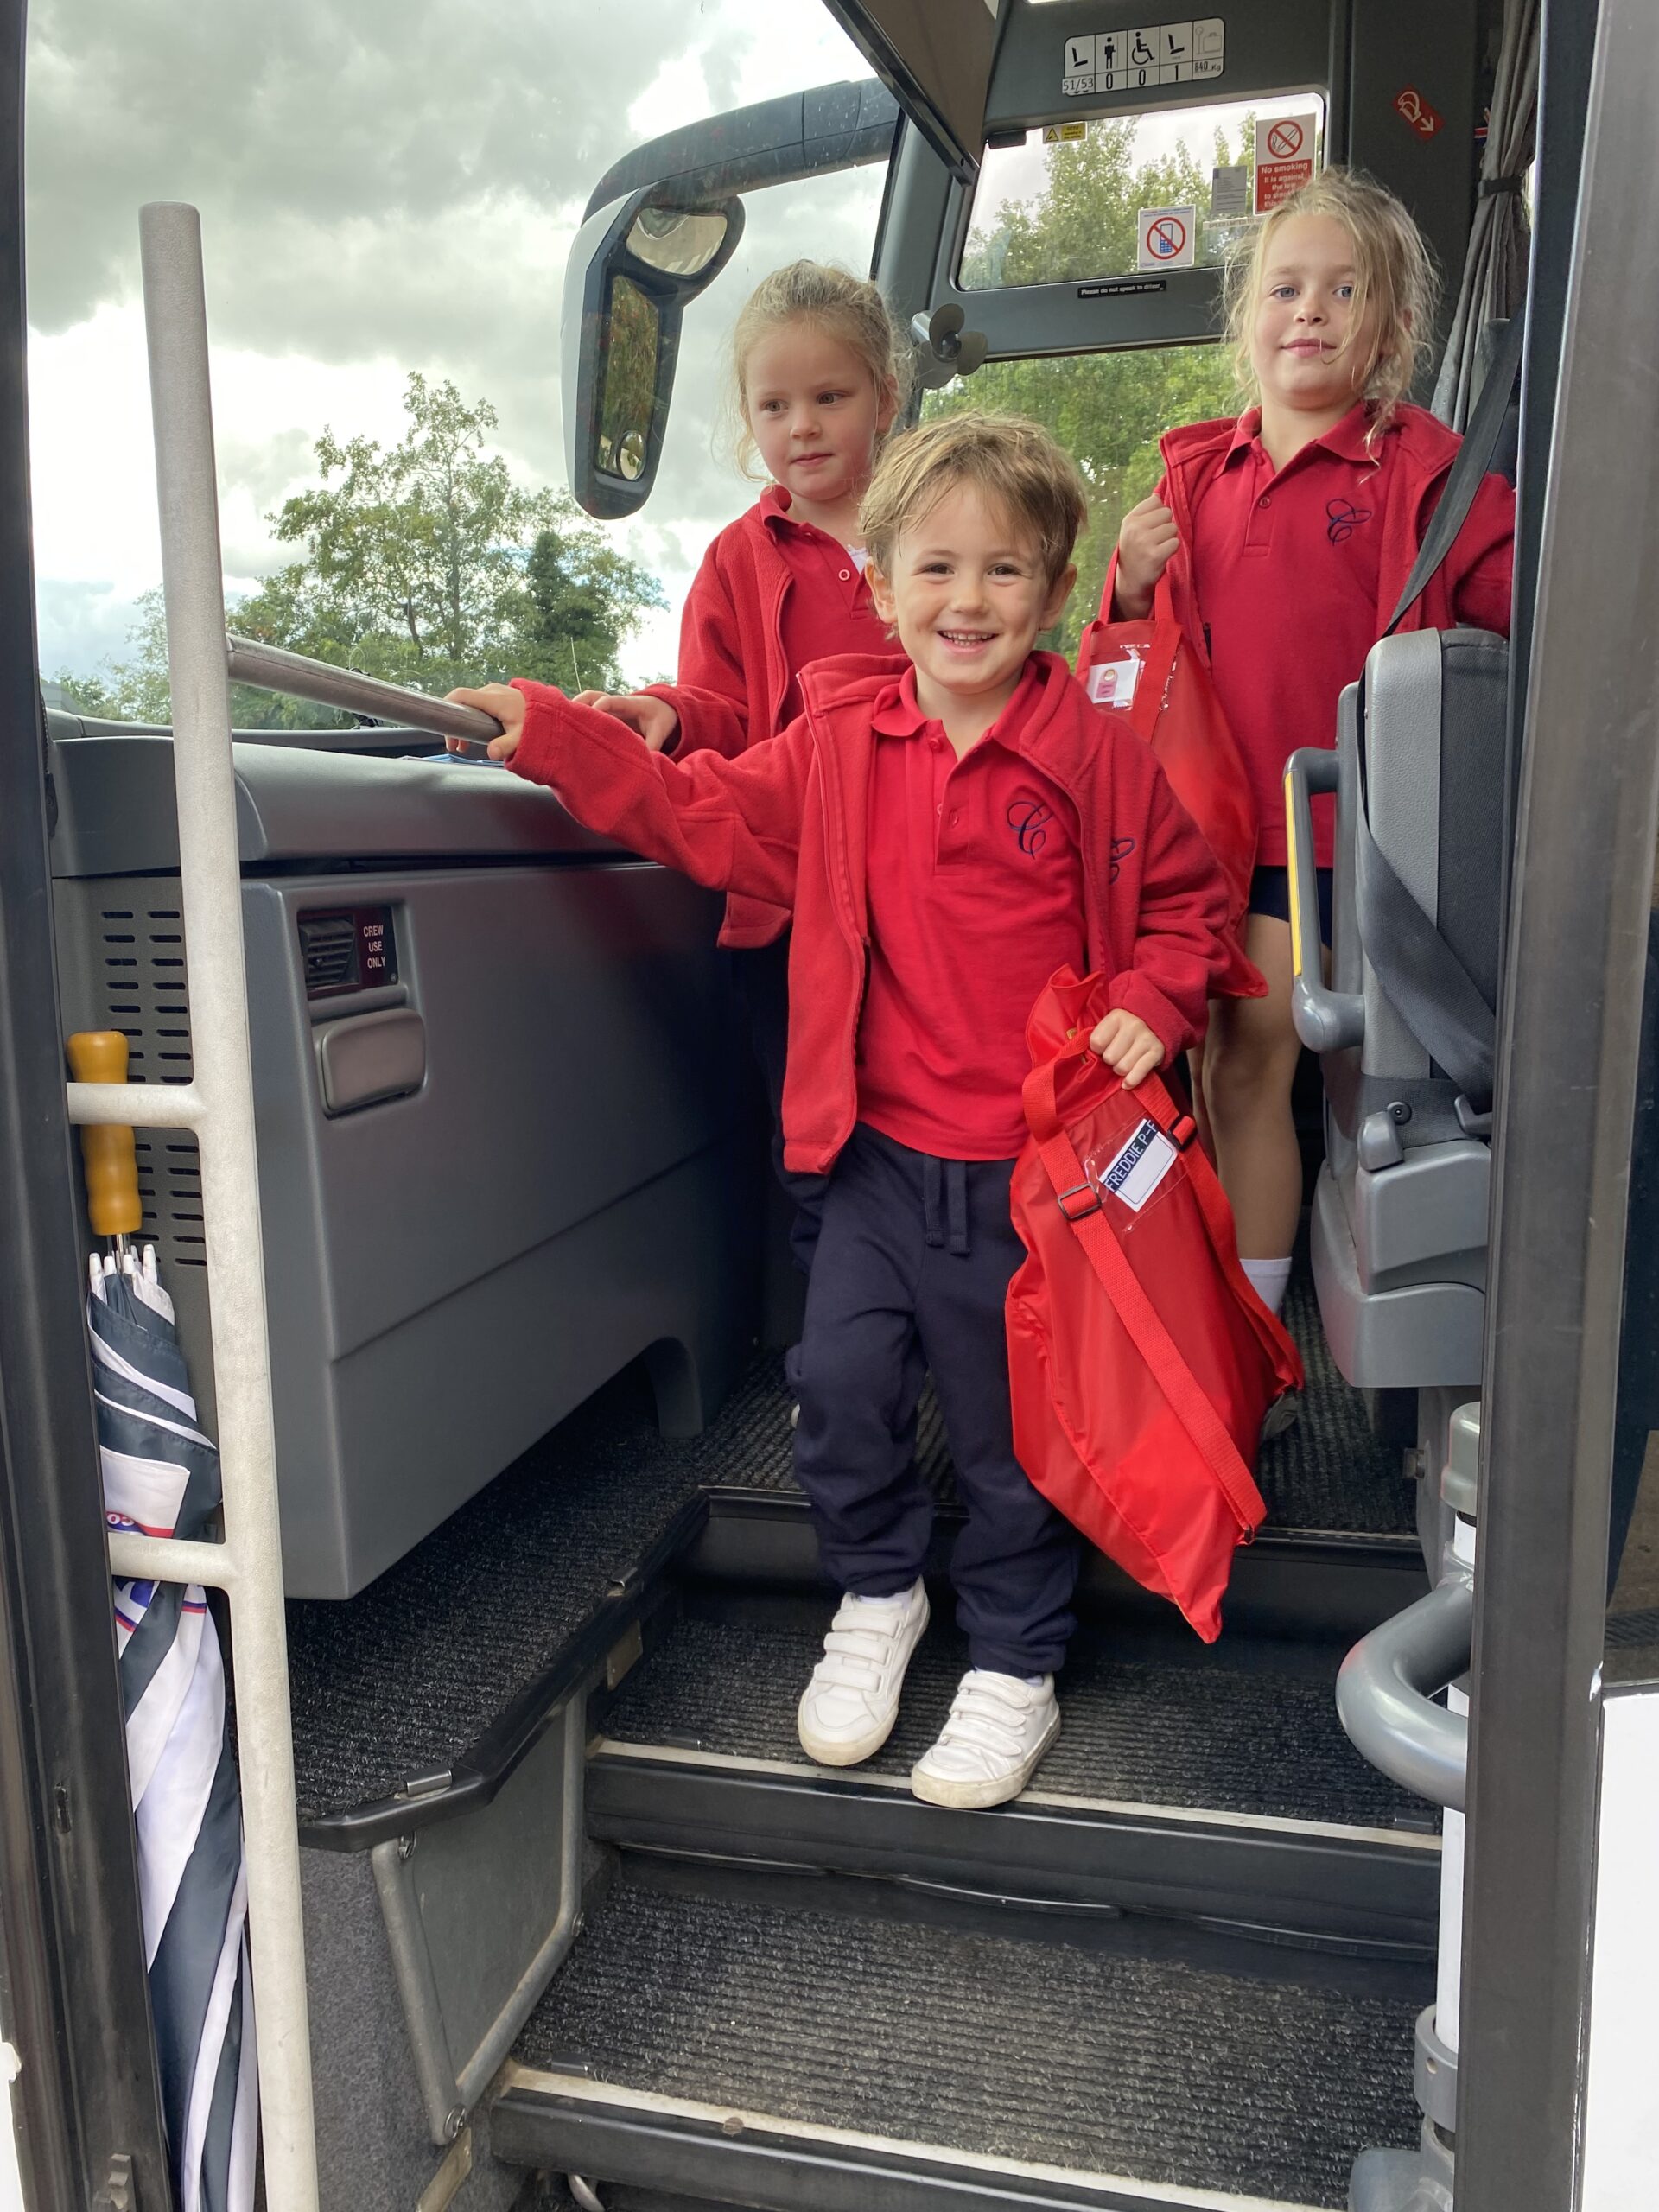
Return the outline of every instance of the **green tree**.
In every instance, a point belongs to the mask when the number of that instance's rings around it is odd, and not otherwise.
[[[572,501],[562,500],[557,520],[537,533],[524,565],[524,602],[519,615],[514,671],[571,690],[623,688],[618,651],[646,607],[659,607],[666,603],[655,580],[607,544],[601,531],[580,521]]]
[[[326,429],[315,447],[321,482],[288,499],[270,519],[277,540],[301,549],[300,556],[226,610],[228,625],[243,635],[435,694],[515,672],[559,682],[567,688],[620,687],[619,652],[645,609],[664,604],[658,581],[610,546],[564,493],[517,484],[504,458],[487,448],[498,418],[487,401],[467,404],[453,385],[410,375],[404,397],[409,429],[391,448],[361,435],[342,442]],[[61,679],[91,713],[164,723],[169,713],[162,595],[146,594],[130,638],[136,655],[92,677]],[[239,726],[318,727],[341,719],[302,702],[236,686],[232,716]]]
[[[159,587],[139,596],[138,618],[128,633],[134,658],[118,662],[106,661],[99,671],[87,676],[62,672],[57,679],[68,700],[88,718],[165,727],[170,720],[170,701],[162,596]]]
[[[1229,413],[1239,402],[1230,359],[1221,344],[1199,343],[1084,356],[995,362],[928,398],[929,415],[973,407],[1025,414],[1044,423],[1077,461],[1090,494],[1090,519],[1077,549],[1078,586],[1050,643],[1070,656],[1097,608],[1104,575],[1123,512],[1154,489],[1162,470],[1156,442],[1166,428]],[[1034,200],[1001,204],[987,227],[975,229],[963,251],[963,288],[1085,281],[1135,270],[1139,210],[1150,207],[1193,204],[1198,210],[1201,261],[1214,262],[1226,248],[1237,226],[1210,220],[1210,165],[1182,141],[1165,159],[1136,164],[1132,118],[1092,123],[1084,139],[1048,147],[1045,186]],[[1217,131],[1211,158],[1216,167],[1247,160],[1253,124],[1246,117],[1236,152]]]

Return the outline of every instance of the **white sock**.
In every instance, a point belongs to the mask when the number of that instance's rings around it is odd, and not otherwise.
[[[1276,1315],[1281,1312],[1293,1266],[1292,1257],[1269,1259],[1240,1259],[1243,1268],[1262,1301]]]
[[[845,1593],[859,1605],[899,1609],[906,1605],[912,1596],[913,1588],[910,1588],[899,1592],[875,1597],[869,1597],[853,1592]]]

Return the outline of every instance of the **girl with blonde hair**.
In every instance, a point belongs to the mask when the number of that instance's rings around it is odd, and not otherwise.
[[[1337,704],[1392,616],[1459,448],[1459,437],[1405,397],[1433,332],[1437,287],[1427,248],[1405,207],[1378,184],[1351,170],[1329,168],[1268,215],[1243,243],[1226,274],[1227,326],[1249,404],[1239,416],[1171,429],[1160,443],[1166,470],[1155,493],[1125,515],[1101,608],[1103,620],[1144,619],[1166,570],[1173,609],[1208,671],[1236,742],[1255,805],[1259,832],[1244,949],[1269,986],[1265,998],[1217,1000],[1196,1071],[1246,1270],[1275,1313],[1287,1285],[1302,1185],[1290,1095],[1300,1047],[1291,1021],[1292,963],[1282,773],[1291,751],[1334,745]],[[1501,478],[1487,476],[1447,559],[1400,626],[1408,629],[1469,626],[1509,632],[1515,494]],[[1324,938],[1328,945],[1333,834],[1329,800],[1316,800],[1315,833]]]

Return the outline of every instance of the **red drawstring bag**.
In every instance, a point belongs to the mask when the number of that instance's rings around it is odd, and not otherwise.
[[[1145,620],[1092,621],[1081,634],[1077,673],[1098,708],[1119,716],[1153,748],[1178,798],[1209,845],[1228,887],[1230,968],[1215,991],[1218,996],[1250,997],[1264,995],[1266,985],[1243,949],[1257,839],[1255,815],[1245,770],[1206,670],[1194,652],[1175,613],[1166,570],[1155,588],[1152,616]]]
[[[1032,1483],[1097,1547],[1142,1586],[1172,1599],[1204,1641],[1215,1641],[1234,1550],[1253,1538],[1267,1511],[1251,1471],[1268,1404],[1304,1379],[1294,1343],[1253,1290],[1237,1259],[1231,1211],[1188,1116],[1154,1075],[1129,1092],[1087,1046],[1084,1009],[1101,979],[1078,980],[1065,968],[1043,992],[1027,1030],[1034,1065],[1023,1090],[1030,1138],[1013,1173],[1013,1216],[1028,1255],[1010,1283],[1006,1310],[1015,1452]]]

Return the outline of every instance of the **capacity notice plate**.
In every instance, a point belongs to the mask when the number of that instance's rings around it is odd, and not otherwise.
[[[1225,20],[1217,17],[1141,26],[1068,37],[1063,42],[1061,93],[1065,98],[1085,98],[1219,78],[1224,71]]]

